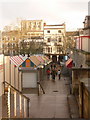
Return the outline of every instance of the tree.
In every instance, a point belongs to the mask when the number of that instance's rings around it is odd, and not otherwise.
[[[23,40],[21,43],[20,50],[20,54],[39,54],[43,53],[43,43],[35,42],[34,41],[26,42]]]

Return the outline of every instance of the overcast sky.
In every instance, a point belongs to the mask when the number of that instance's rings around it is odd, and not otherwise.
[[[43,20],[48,24],[61,24],[65,22],[66,24],[66,29],[69,30],[77,30],[75,29],[83,27],[83,22],[86,15],[88,15],[88,4],[89,0],[0,0],[0,29],[1,29],[6,25],[13,24],[15,23],[17,18],[24,19],[34,20],[38,19]]]

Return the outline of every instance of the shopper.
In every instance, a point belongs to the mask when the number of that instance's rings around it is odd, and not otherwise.
[[[50,69],[48,68],[46,72],[47,74],[47,79],[50,79]]]
[[[58,78],[60,81],[61,76],[61,72],[59,68],[58,73]]]
[[[55,80],[56,70],[53,68],[52,71],[52,80],[56,81]]]

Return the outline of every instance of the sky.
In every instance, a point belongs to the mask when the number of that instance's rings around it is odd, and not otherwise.
[[[83,28],[83,22],[85,18],[86,15],[88,15],[88,4],[89,0],[0,0],[0,29],[1,31],[4,27],[4,26],[12,24],[13,25],[19,20],[24,20],[22,19],[31,20],[43,20],[48,24],[61,24],[65,22],[66,24],[66,30],[68,31],[77,30],[79,28]]]

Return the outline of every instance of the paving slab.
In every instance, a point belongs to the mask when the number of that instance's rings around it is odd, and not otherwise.
[[[48,80],[44,80],[42,83],[42,85],[45,91],[45,94],[40,94],[40,96],[39,96],[36,94],[24,94],[30,98],[30,118],[70,118],[70,112],[68,104],[67,96],[70,94],[70,90],[68,86],[69,85],[64,84],[68,81],[65,81],[69,79],[63,80],[66,79],[62,77],[61,80],[60,79],[59,81],[57,76],[55,82],[52,81],[52,79]]]

